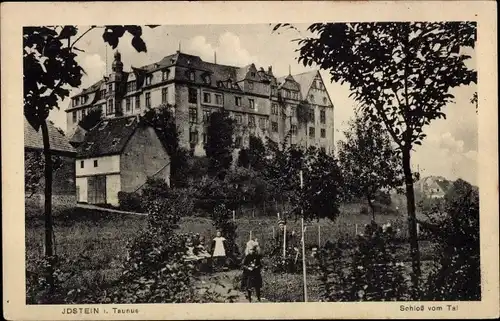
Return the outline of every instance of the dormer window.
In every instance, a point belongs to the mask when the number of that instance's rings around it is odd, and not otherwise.
[[[195,73],[194,71],[190,71],[189,74],[189,80],[191,81],[195,81]]]
[[[86,151],[89,151],[92,147],[94,143],[92,142],[89,143],[88,142],[85,148]]]
[[[249,81],[248,84],[248,88],[249,90],[253,90],[253,82]]]
[[[256,77],[256,73],[254,72],[249,73],[251,74],[251,77]]]
[[[162,70],[162,80],[164,81],[168,79],[169,77],[170,70],[168,69],[164,69],[166,70]]]
[[[109,84],[108,87],[108,92],[111,93],[113,92],[113,84]]]
[[[323,100],[324,105],[327,105],[328,103],[328,101],[326,97],[324,97]]]
[[[112,142],[112,146],[114,146],[118,144],[120,142],[121,138],[114,138]]]
[[[145,85],[151,85],[152,81],[152,77],[153,79],[152,75],[148,75],[147,77],[146,75],[145,81]]]
[[[211,83],[211,79],[210,75],[206,75],[205,74],[204,79],[205,84],[209,84]]]
[[[311,102],[314,102],[314,97],[311,93],[310,97],[309,97]]]

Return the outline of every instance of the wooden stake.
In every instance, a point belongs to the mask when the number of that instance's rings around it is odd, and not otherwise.
[[[355,224],[355,234],[357,237],[358,233],[358,224]]]
[[[302,255],[303,267],[303,271],[304,297],[304,302],[308,302],[307,285],[307,280],[306,275],[307,277],[306,267],[305,248],[305,237],[303,212],[302,214],[301,224],[302,226]]]
[[[276,227],[272,226],[272,233],[273,241],[275,238],[275,228]]]
[[[235,210],[232,211],[233,217],[233,222],[235,222]]]
[[[286,225],[284,225],[283,232],[283,256],[285,259],[286,255]]]
[[[249,240],[252,240],[252,232],[250,229],[249,236]]]
[[[318,248],[321,247],[321,227],[318,223]]]

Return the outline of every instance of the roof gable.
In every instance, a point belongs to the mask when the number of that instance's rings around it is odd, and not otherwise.
[[[76,153],[75,149],[69,144],[67,137],[56,128],[51,121],[47,121],[48,132],[49,134],[50,149],[53,151],[63,152]],[[42,134],[41,130],[37,131],[30,125],[26,119],[24,119],[24,147],[32,149],[43,149],[43,143]]]
[[[307,72],[299,74],[294,76],[295,81],[299,83],[300,85],[300,89],[303,99],[306,99],[308,92],[312,85],[314,80],[317,76],[318,75],[318,71],[314,70],[314,71]]]
[[[123,150],[137,128],[139,123],[139,118],[136,116],[129,116],[123,117],[102,120],[85,135],[85,140],[79,147],[77,157],[81,158],[96,157],[100,156],[120,154]]]

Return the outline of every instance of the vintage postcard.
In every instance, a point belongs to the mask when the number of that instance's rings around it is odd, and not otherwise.
[[[493,1],[176,2],[140,2],[2,3],[1,10],[3,301],[4,318],[11,320],[132,320],[386,318],[416,319],[489,318],[499,317],[499,272],[496,5]]]

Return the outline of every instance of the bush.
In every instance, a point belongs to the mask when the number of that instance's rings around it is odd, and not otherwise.
[[[438,243],[440,256],[437,267],[430,272],[425,287],[424,300],[444,300],[449,301],[470,300],[481,300],[480,246],[479,213],[479,193],[477,189],[468,183],[459,179],[453,185],[444,198],[444,212],[438,207],[429,213],[430,223],[421,223],[423,229],[430,233]]]
[[[133,193],[135,192],[129,193],[120,191],[118,193],[119,207],[121,210],[141,213],[145,211],[144,210],[141,203],[142,202],[141,197],[138,193]]]
[[[325,246],[319,256],[323,292],[322,297],[324,301],[398,301],[410,299],[408,281],[404,276],[404,265],[396,260],[397,247],[394,241],[395,233],[390,225],[380,226],[373,222],[365,227],[364,234],[359,235],[355,242],[356,247],[352,256],[352,260],[344,267],[341,257],[347,246],[341,242],[337,244]]]

